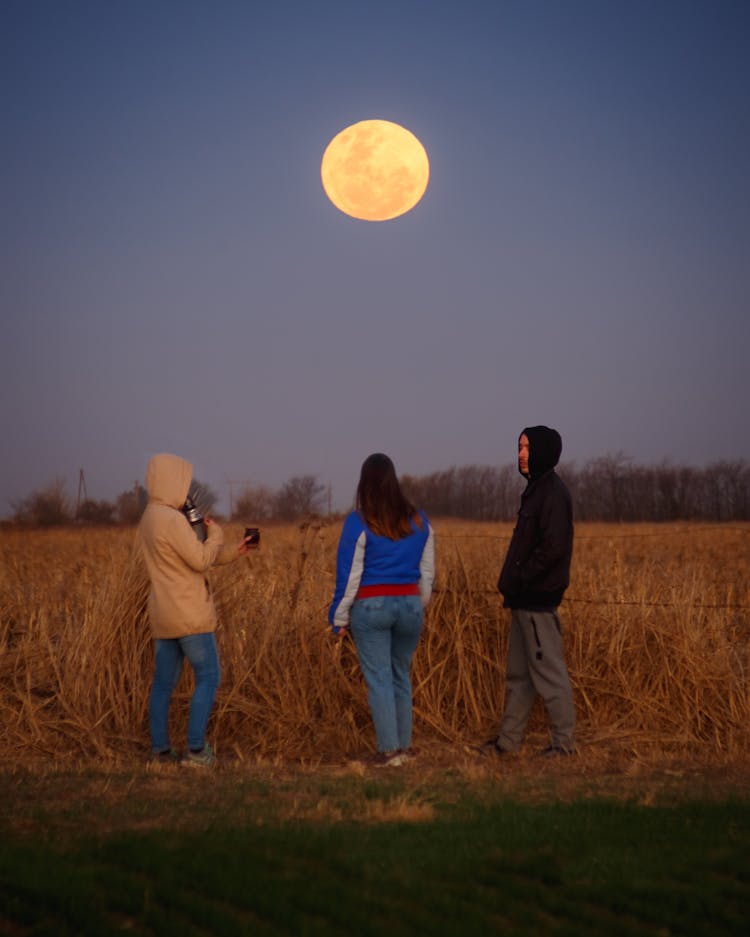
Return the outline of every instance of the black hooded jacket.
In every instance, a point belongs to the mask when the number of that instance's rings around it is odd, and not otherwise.
[[[568,490],[554,470],[562,451],[561,438],[556,431],[545,426],[535,426],[522,430],[529,440],[529,482],[522,496],[517,522],[498,582],[498,588],[504,598],[505,607],[535,610],[549,610],[558,606],[568,585],[573,543],[572,503]]]

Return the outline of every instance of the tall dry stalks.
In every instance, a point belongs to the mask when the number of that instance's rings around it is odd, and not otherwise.
[[[583,744],[700,748],[730,759],[747,751],[750,740],[750,525],[588,525],[578,526],[571,586],[560,612]],[[152,652],[145,609],[147,586],[132,531],[83,529],[51,532],[3,531],[0,535],[0,741],[5,758],[87,756],[114,758],[147,750],[147,709],[152,667]],[[333,584],[338,525],[318,524],[264,530],[262,550],[210,574],[221,621],[218,634],[223,674],[210,731],[220,751],[248,757],[316,760],[372,747],[374,737],[352,639],[334,640],[325,622]],[[508,617],[494,588],[511,525],[436,522],[439,577],[414,663],[415,733],[418,740],[478,741],[496,728],[502,707]],[[186,667],[173,703],[173,739],[178,745],[184,738],[192,676]],[[530,728],[543,729],[545,716],[538,706]],[[239,539],[240,528],[229,528],[226,537]]]

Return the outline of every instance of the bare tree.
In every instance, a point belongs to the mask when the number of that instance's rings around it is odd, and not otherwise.
[[[148,499],[147,492],[137,481],[132,489],[121,493],[116,499],[116,512],[119,523],[126,525],[137,524],[146,506]]]
[[[270,519],[273,515],[278,495],[274,490],[263,484],[243,488],[233,507],[232,520],[257,521],[264,521]]]
[[[114,518],[116,507],[114,503],[104,500],[98,501],[91,499],[87,499],[80,504],[76,520],[86,524],[108,525],[114,523]]]
[[[506,520],[512,518],[516,512],[521,480],[516,468],[510,464],[499,467],[472,465],[435,472],[425,476],[402,476],[402,487],[414,504],[435,516],[458,516],[466,519],[489,520]]]
[[[282,520],[292,520],[310,514],[320,513],[322,509],[326,490],[325,485],[319,483],[316,475],[307,475],[303,476],[293,476],[284,484],[276,495],[274,515]]]
[[[72,519],[72,509],[70,501],[66,493],[64,480],[58,478],[43,489],[34,492],[26,498],[17,502],[10,502],[14,513],[13,517],[16,522],[31,526],[46,527],[64,525]]]

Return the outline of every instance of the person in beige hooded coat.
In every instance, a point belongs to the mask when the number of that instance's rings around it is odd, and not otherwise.
[[[171,698],[186,657],[194,670],[195,688],[191,701],[188,729],[188,750],[183,762],[200,766],[211,766],[216,757],[204,738],[220,676],[220,667],[215,637],[216,613],[206,577],[207,571],[216,564],[230,561],[248,550],[244,538],[235,550],[223,550],[223,532],[209,517],[205,519],[207,535],[205,542],[200,541],[182,510],[192,481],[192,464],[174,454],[158,454],[151,458],[147,466],[146,483],[149,500],[140,523],[139,540],[150,583],[148,614],[154,642],[155,662],[149,709],[152,756],[157,760],[177,760],[177,754],[169,747],[168,718]]]

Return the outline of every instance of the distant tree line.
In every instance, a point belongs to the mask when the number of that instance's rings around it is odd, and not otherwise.
[[[278,490],[265,485],[249,485],[244,488],[233,505],[231,513],[232,519],[261,522],[269,520],[292,521],[299,518],[322,513],[325,509],[325,503],[327,490],[326,486],[320,483],[316,475],[301,475],[291,477]]]
[[[137,481],[133,488],[123,492],[112,501],[87,499],[75,504],[69,496],[63,480],[57,479],[45,487],[31,493],[27,498],[10,503],[13,511],[12,520],[17,524],[33,527],[50,527],[74,524],[103,525],[133,525],[138,523],[148,501],[147,491]],[[292,476],[277,490],[264,486],[248,486],[239,496],[232,509],[232,520],[243,520],[248,522],[272,520],[290,521],[322,511],[326,487],[319,483],[315,475]],[[190,496],[204,515],[212,513],[219,499],[209,486],[195,479],[190,488]]]
[[[138,522],[147,502],[146,490],[137,482],[132,489],[121,493],[114,501],[86,499],[77,504],[69,497],[63,480],[56,479],[47,486],[33,492],[24,499],[11,502],[13,521],[21,525],[37,527],[50,527],[67,525],[75,522],[94,525],[133,524]]]
[[[515,466],[474,466],[455,467],[421,476],[403,475],[400,480],[405,493],[413,503],[432,516],[454,517],[470,520],[497,521],[513,518],[518,510],[519,495],[525,483]]]
[[[577,520],[620,522],[694,520],[723,522],[750,520],[750,464],[744,460],[716,462],[702,469],[668,464],[634,465],[628,457],[620,453],[592,460],[580,468],[570,463],[560,465],[559,472],[571,491]],[[421,476],[403,475],[402,486],[412,501],[431,515],[485,521],[506,521],[514,519],[525,482],[514,465],[494,466],[469,466],[450,468]],[[139,483],[110,501],[86,500],[75,506],[67,495],[64,483],[59,479],[12,505],[14,522],[38,528],[75,523],[132,525],[138,522],[147,502],[147,493]],[[327,488],[313,475],[293,476],[277,489],[264,485],[247,485],[231,506],[231,519],[244,522],[291,521],[331,510],[326,503]],[[218,499],[208,485],[196,480],[191,487],[191,495],[204,515],[212,512]]]
[[[745,460],[716,462],[704,468],[676,466],[665,463],[644,466],[632,464],[628,456],[618,453],[593,460],[579,468],[572,464],[562,464],[558,472],[568,486],[573,499],[576,519],[615,522],[694,520],[711,521],[750,520],[750,465]],[[411,499],[429,514],[473,520],[507,521],[515,517],[525,483],[514,464],[499,467],[483,466],[456,467],[422,476],[402,476],[402,484]]]
[[[594,460],[580,469],[562,466],[561,473],[571,490],[578,518],[584,520],[621,521],[672,521],[676,520],[727,521],[750,520],[750,463],[744,460],[715,462],[703,468],[676,466],[666,463],[642,466],[632,464],[628,457],[619,453]]]

